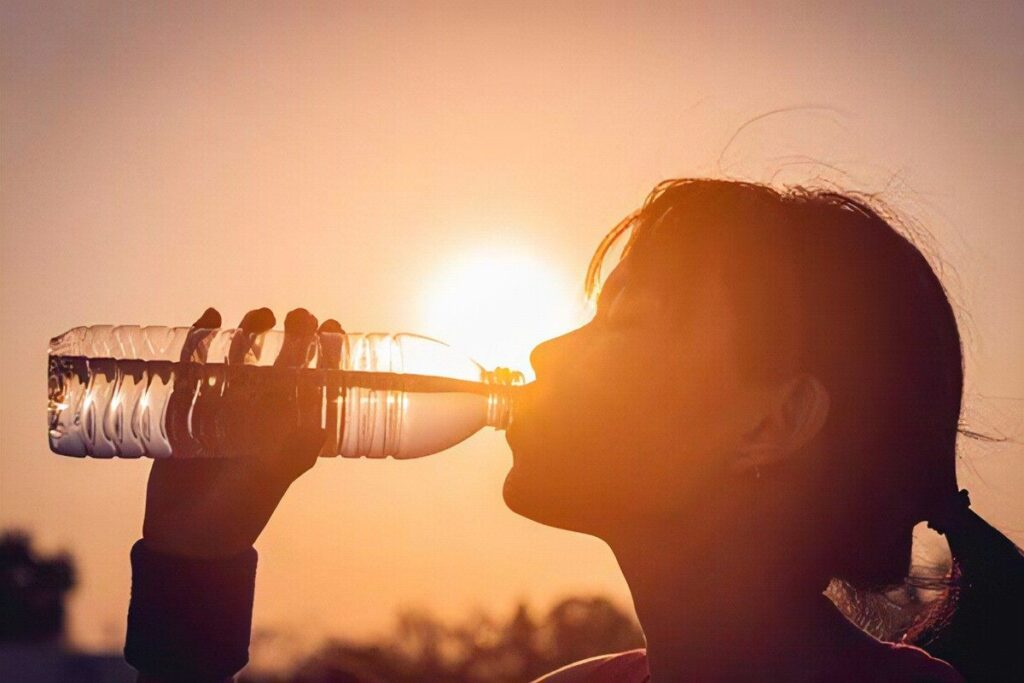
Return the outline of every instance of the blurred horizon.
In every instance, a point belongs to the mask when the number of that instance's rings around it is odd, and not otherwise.
[[[442,338],[488,364],[525,368],[530,346],[586,321],[581,290],[588,260],[601,238],[664,178],[703,175],[787,184],[825,185],[876,195],[916,227],[959,311],[966,363],[965,426],[1017,441],[999,444],[964,441],[961,480],[977,509],[1018,544],[1024,544],[1024,464],[1019,459],[1024,418],[1024,197],[1013,182],[1024,176],[1024,41],[1024,5],[839,3],[769,8],[758,3],[625,7],[613,3],[571,4],[403,3],[290,6],[7,3],[0,10],[0,92],[0,323],[0,528],[28,528],[41,548],[74,552],[83,580],[71,598],[70,638],[79,648],[120,648],[131,580],[127,552],[140,534],[148,465],[134,461],[79,460],[50,454],[44,430],[46,343],[52,336],[86,323],[187,325],[212,304],[232,326],[248,308],[270,306],[281,324],[288,309],[302,306],[353,331],[409,331]],[[313,641],[332,635],[368,639],[387,630],[401,608],[417,605],[449,620],[519,602],[551,606],[565,595],[602,594],[631,614],[628,589],[603,541],[530,523],[504,508],[500,488],[511,459],[501,433],[485,431],[442,454],[414,461],[324,460],[294,485],[257,544],[260,557],[253,628],[283,631]]]

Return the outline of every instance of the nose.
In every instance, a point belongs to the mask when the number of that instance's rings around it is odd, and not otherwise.
[[[567,357],[568,350],[574,346],[574,342],[582,327],[566,334],[545,341],[537,345],[530,353],[530,363],[537,378],[549,374],[558,367],[559,362]]]

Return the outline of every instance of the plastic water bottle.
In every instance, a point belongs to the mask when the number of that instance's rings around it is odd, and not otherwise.
[[[105,326],[77,327],[50,340],[48,370],[48,426],[50,450],[63,455],[103,457],[219,457],[244,456],[267,413],[259,409],[261,399],[276,391],[278,409],[297,426],[319,426],[327,431],[321,456],[416,458],[454,446],[486,425],[502,430],[510,424],[513,394],[523,375],[503,368],[488,371],[442,342],[413,334],[316,333],[301,343],[299,363],[274,366],[285,340],[285,333],[277,330],[255,334],[239,329],[201,329],[177,327]],[[244,344],[244,361],[229,363],[229,350]],[[205,363],[189,352],[199,344],[205,352]]]

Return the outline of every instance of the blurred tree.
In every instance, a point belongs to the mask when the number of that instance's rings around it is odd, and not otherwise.
[[[337,640],[328,642],[289,673],[280,675],[243,673],[240,683],[521,683],[582,658],[641,647],[643,640],[639,628],[632,619],[604,597],[571,597],[556,604],[542,620],[536,622],[525,604],[519,604],[506,622],[479,613],[455,625],[447,625],[425,611],[411,611],[401,614],[391,635],[371,644],[355,644]]]
[[[75,572],[73,560],[64,552],[45,558],[34,551],[29,535],[20,531],[8,531],[0,535],[0,642],[41,642],[62,640],[64,636],[66,595],[75,586]]]
[[[569,598],[557,604],[542,625],[539,634],[548,649],[548,660],[564,663],[569,663],[595,655],[632,649],[643,645],[638,633],[638,627],[614,605],[604,597],[589,598]],[[600,652],[593,651],[598,644],[603,648]]]

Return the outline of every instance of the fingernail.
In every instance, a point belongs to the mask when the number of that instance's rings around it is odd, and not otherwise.
[[[332,318],[327,320],[320,326],[319,331],[327,333],[344,333],[344,330],[338,321]]]
[[[304,309],[300,308],[290,311],[287,315],[285,321],[285,331],[300,332],[310,333],[316,330],[317,322],[314,316]]]
[[[221,323],[221,317],[218,311],[212,307],[208,307],[194,325],[194,327],[211,329],[220,327]]]

